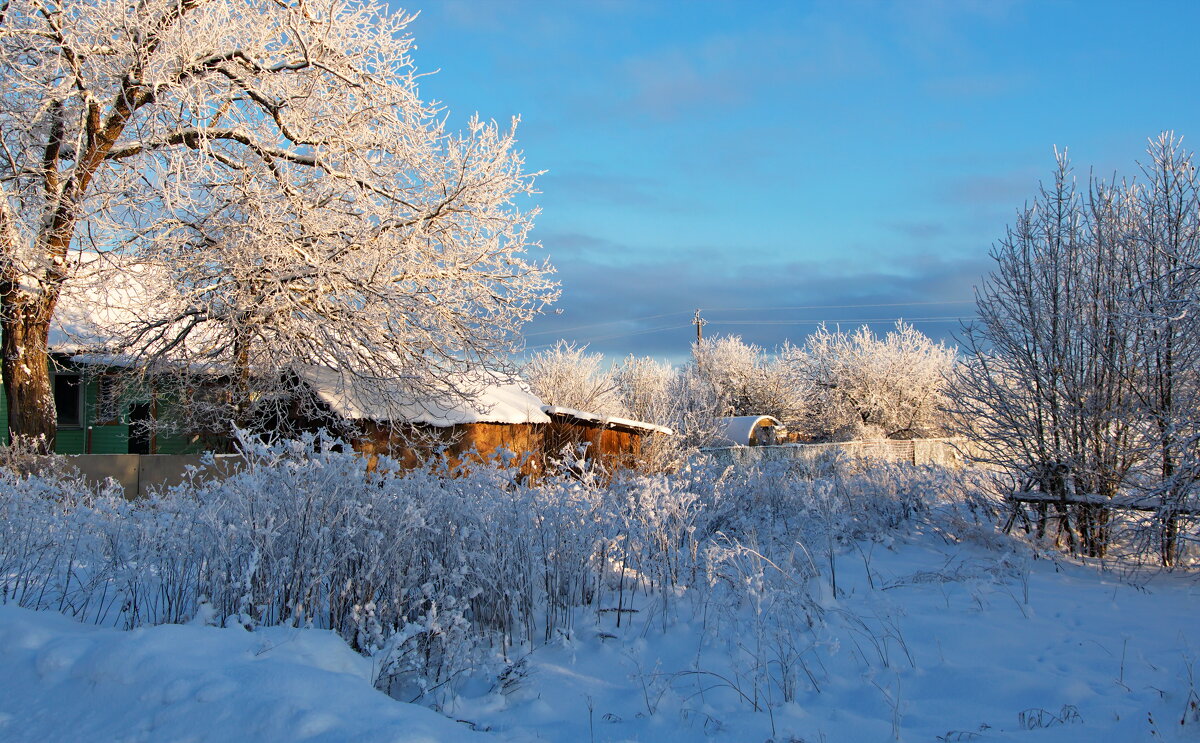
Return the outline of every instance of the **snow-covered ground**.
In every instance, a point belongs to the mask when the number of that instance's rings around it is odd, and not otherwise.
[[[276,627],[251,631],[200,626],[168,625],[125,631],[82,625],[57,614],[0,605],[0,741],[383,741],[394,743],[477,740],[482,737],[424,707],[396,702],[372,688],[370,661],[352,651],[338,636],[330,631]]]
[[[388,698],[370,686],[371,665],[331,632],[274,627],[254,630],[172,625],[125,631],[82,625],[56,614],[0,605],[0,741],[179,741],[280,740],[460,741],[846,741],[1114,741],[1200,740],[1197,612],[1200,587],[1193,575],[1135,574],[1041,556],[998,537],[952,541],[934,529],[858,544],[835,559],[836,596],[828,582],[811,586],[820,622],[783,640],[805,643],[789,652],[770,624],[757,623],[753,604],[732,609],[683,595],[664,612],[657,597],[635,596],[635,612],[621,613],[579,609],[573,635],[534,649],[516,663],[503,688],[468,684],[447,706],[446,715]],[[782,702],[779,689],[754,688],[753,658],[804,664],[793,701]],[[761,611],[784,611],[777,605],[758,605]]]
[[[1042,741],[1105,741],[1200,740],[1200,699],[1194,677],[1200,656],[1196,619],[1200,589],[1194,578],[1164,575],[1125,579],[1119,574],[1061,561],[1021,559],[976,547],[920,540],[841,556],[838,600],[826,600],[825,626],[817,632],[816,645],[806,657],[819,686],[774,709],[774,732],[767,713],[756,713],[733,686],[750,696],[751,688],[731,675],[727,648],[700,644],[702,614],[687,616],[664,631],[659,620],[637,617],[620,631],[607,620],[581,631],[578,641],[536,651],[529,659],[526,679],[507,699],[465,701],[454,713],[522,740],[685,741],[704,739],[739,741],[1033,740]],[[751,643],[745,634],[729,642]]]

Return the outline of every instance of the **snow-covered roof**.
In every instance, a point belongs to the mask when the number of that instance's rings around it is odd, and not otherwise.
[[[139,310],[151,302],[152,286],[163,280],[157,277],[159,270],[145,263],[138,263],[117,255],[102,255],[92,252],[72,253],[72,260],[79,264],[71,280],[65,283],[57,303],[49,335],[49,350],[68,354],[102,351],[111,343],[114,330],[137,320]]]
[[[752,434],[756,428],[770,426],[781,426],[780,422],[775,417],[764,415],[741,416],[727,417],[720,420],[720,434],[716,446],[746,446],[750,445]]]
[[[347,380],[337,371],[328,367],[306,366],[295,369],[297,374],[335,414],[350,420],[384,420],[441,427],[473,423],[500,423],[513,424],[549,422],[550,418],[544,413],[542,401],[517,383],[507,382],[493,382],[483,385],[477,394],[465,401],[421,401],[406,399],[401,388],[389,389],[387,385],[375,386],[370,389]]]
[[[604,425],[619,426],[638,429],[670,435],[674,433],[673,429],[667,427],[645,422],[594,413],[556,406],[545,406],[541,409],[548,415],[559,415],[568,416],[590,421],[594,421]]]

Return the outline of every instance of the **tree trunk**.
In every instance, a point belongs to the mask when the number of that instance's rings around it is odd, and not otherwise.
[[[233,398],[233,426],[238,429],[247,430],[252,426],[251,411],[250,346],[249,332],[245,329],[248,318],[243,314],[236,319],[239,326],[234,342],[233,355],[233,373],[234,377],[231,391]],[[230,431],[231,438],[234,432]]]
[[[1164,567],[1171,568],[1175,566],[1175,559],[1178,548],[1178,538],[1179,534],[1178,517],[1171,509],[1162,515],[1161,560]]]
[[[56,432],[56,414],[49,370],[47,353],[50,312],[43,306],[46,302],[24,298],[21,302],[10,294],[3,297],[0,315],[0,347],[5,394],[8,406],[8,428],[11,442],[20,438],[34,443],[43,454],[54,451]]]

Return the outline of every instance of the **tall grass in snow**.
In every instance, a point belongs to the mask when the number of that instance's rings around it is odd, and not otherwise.
[[[610,482],[577,475],[528,484],[503,469],[480,469],[454,478],[434,469],[407,472],[385,459],[370,473],[361,459],[318,437],[298,441],[245,445],[243,469],[223,481],[191,477],[179,486],[140,501],[126,501],[116,490],[89,490],[78,478],[0,473],[0,602],[60,611],[87,622],[125,627],[200,620],[230,626],[290,625],[329,628],[375,660],[379,686],[400,699],[438,700],[470,672],[495,674],[540,643],[573,635],[582,616],[627,621],[635,601],[651,597],[663,624],[671,622],[673,603],[690,592],[729,610],[712,625],[752,622],[743,654],[742,670],[756,704],[792,699],[800,684],[820,684],[809,658],[810,632],[836,591],[836,557],[854,537],[884,534],[925,510],[950,475],[937,470],[888,467],[860,473],[814,476],[783,462],[740,473],[698,465],[672,475],[620,477]]]

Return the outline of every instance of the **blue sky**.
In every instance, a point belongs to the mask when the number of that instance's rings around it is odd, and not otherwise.
[[[1200,2],[1034,2],[1004,1],[813,2],[448,0],[426,3],[411,28],[418,68],[438,73],[422,80],[422,95],[442,102],[455,126],[475,112],[502,121],[521,115],[518,133],[529,170],[541,170],[537,238],[557,270],[563,293],[558,310],[526,328],[531,349],[563,337],[614,357],[634,353],[678,360],[688,353],[693,310],[703,307],[707,333],[733,333],[771,349],[787,339],[800,344],[819,320],[853,327],[864,320],[912,319],[922,331],[944,339],[973,311],[972,288],[989,268],[987,250],[1053,163],[1052,146],[1068,146],[1080,174],[1134,174],[1147,137],[1171,128],[1200,143],[1200,56],[1197,52]]]

